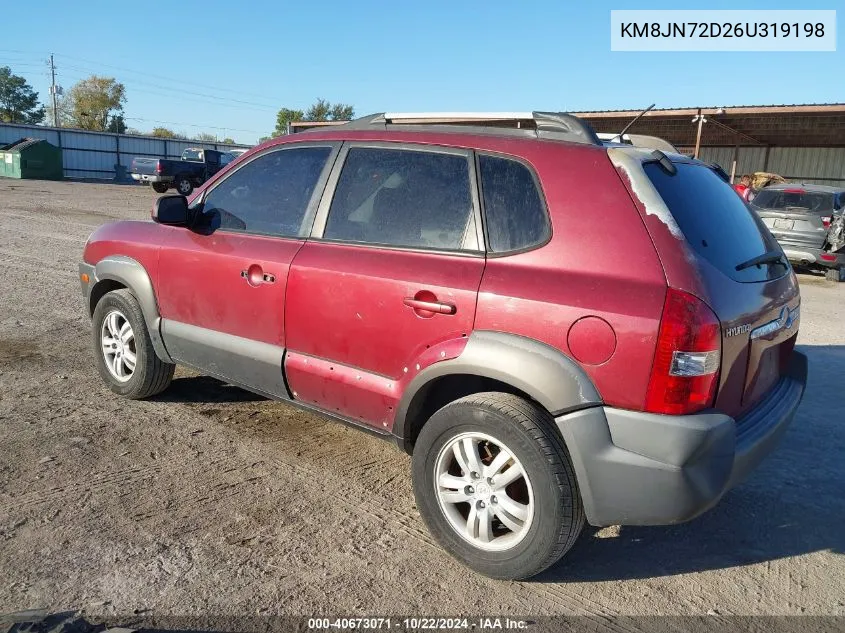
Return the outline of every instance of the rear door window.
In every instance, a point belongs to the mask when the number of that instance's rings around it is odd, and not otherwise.
[[[327,239],[404,247],[456,250],[463,247],[467,233],[474,230],[469,161],[467,155],[434,151],[403,149],[353,147],[349,150],[333,196],[323,237]]]
[[[515,160],[489,155],[479,155],[479,164],[488,246],[491,252],[504,252],[522,250],[546,241],[551,234],[545,206],[532,173],[527,166]]]
[[[732,189],[711,169],[702,165],[676,162],[677,173],[671,174],[655,161],[644,164],[645,172],[671,212],[691,247],[700,255],[725,274],[738,281],[751,282],[780,277],[788,271],[787,267],[780,263],[749,267],[737,272],[736,266],[762,254],[781,250],[775,239],[757,216]]]

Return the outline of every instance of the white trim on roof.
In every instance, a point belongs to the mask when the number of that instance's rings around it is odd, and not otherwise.
[[[506,120],[534,120],[533,112],[386,112],[384,115],[385,120],[397,121],[404,120],[448,120],[471,121]]]

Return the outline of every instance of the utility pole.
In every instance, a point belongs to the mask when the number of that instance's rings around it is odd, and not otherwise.
[[[701,114],[700,108],[697,115],[693,117],[692,122],[697,124],[697,130],[694,154],[693,158],[697,159],[699,158],[701,137],[702,133],[703,124],[707,122],[707,120],[704,115]]]
[[[59,127],[58,115],[57,90],[55,79],[55,67],[53,54],[51,52],[50,58],[51,80],[51,85],[50,92],[52,96],[53,112],[53,127]]]

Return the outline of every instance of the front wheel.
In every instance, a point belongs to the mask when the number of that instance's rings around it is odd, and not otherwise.
[[[93,347],[99,373],[111,390],[127,398],[136,399],[146,398],[161,392],[169,386],[176,366],[162,361],[155,353],[139,303],[128,289],[120,289],[105,294],[96,306],[93,316]]]
[[[166,193],[168,189],[168,184],[164,182],[152,182],[151,185],[154,191],[160,194]]]
[[[470,568],[490,577],[504,579],[523,579],[535,575],[556,562],[572,547],[584,526],[584,514],[575,476],[568,454],[549,414],[535,404],[513,395],[501,393],[483,393],[465,397],[447,405],[435,413],[422,429],[413,452],[413,481],[416,500],[422,516],[432,534],[447,551]]]
[[[175,182],[175,187],[179,194],[185,196],[189,196],[192,192],[194,187],[192,181],[187,177],[182,176],[177,178]]]

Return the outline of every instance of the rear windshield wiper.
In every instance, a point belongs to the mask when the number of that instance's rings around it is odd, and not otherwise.
[[[753,266],[759,266],[763,264],[774,263],[782,263],[783,255],[782,251],[768,251],[768,252],[750,259],[744,262],[739,264],[735,267],[736,271],[740,271]]]

